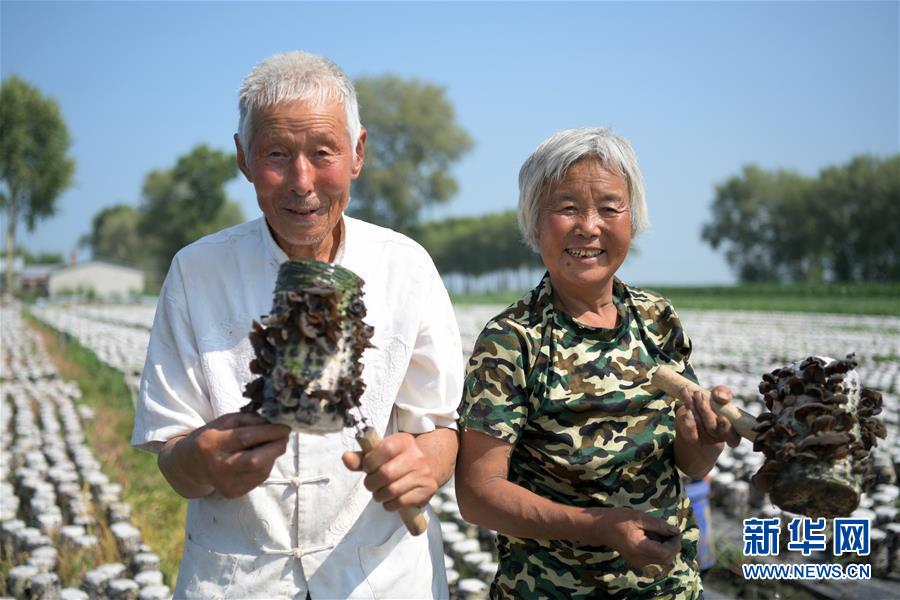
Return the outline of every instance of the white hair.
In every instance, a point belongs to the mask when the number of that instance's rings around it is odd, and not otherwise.
[[[353,83],[337,65],[325,57],[300,51],[274,55],[257,64],[245,78],[239,92],[239,116],[238,135],[244,154],[249,157],[253,117],[256,111],[283,103],[295,101],[305,101],[317,104],[340,102],[345,111],[347,131],[354,154],[361,130],[357,98]]]
[[[580,128],[558,132],[540,144],[524,163],[519,171],[519,184],[518,223],[524,239],[533,250],[539,252],[536,231],[541,197],[548,184],[562,180],[570,166],[584,158],[595,157],[606,167],[618,171],[628,182],[632,235],[634,236],[650,227],[645,199],[643,179],[634,150],[628,141],[605,128]]]

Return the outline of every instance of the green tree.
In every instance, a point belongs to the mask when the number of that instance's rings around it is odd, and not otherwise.
[[[900,156],[885,158],[858,156],[845,165],[827,167],[813,178],[782,170],[770,172],[755,166],[746,166],[740,175],[730,178],[716,187],[711,220],[703,226],[701,237],[715,249],[723,248],[727,260],[741,281],[807,282],[900,281],[900,239],[895,234],[893,224],[900,220]]]
[[[429,252],[441,273],[455,272],[477,275],[505,269],[513,269],[523,266],[538,266],[541,259],[525,244],[520,235],[514,210],[474,217],[458,217],[425,224],[416,228],[412,234]]]
[[[726,260],[742,281],[750,282],[763,281],[777,281],[788,260],[772,250],[785,235],[779,223],[782,217],[779,213],[782,200],[782,187],[796,187],[802,185],[802,178],[794,174],[782,171],[773,174],[752,165],[744,167],[741,175],[729,179],[716,187],[716,196],[712,207],[713,221],[703,226],[701,236],[715,249],[724,247]]]
[[[42,251],[32,255],[32,254],[26,251],[24,254],[24,263],[27,265],[37,264],[46,265],[51,265],[62,264],[66,261],[62,253]]]
[[[472,147],[473,143],[469,135],[456,121],[453,107],[440,86],[390,75],[360,78],[355,83],[359,101],[362,122],[368,133],[365,158],[366,164],[354,186],[353,197],[349,210],[355,216],[402,231],[408,231],[419,222],[421,211],[425,206],[446,203],[455,195],[459,186],[450,172],[450,166]]]
[[[147,255],[152,285],[159,285],[173,257],[178,250],[203,236],[244,221],[240,206],[228,199],[224,187],[238,172],[234,155],[200,145],[178,159],[174,168],[149,172],[144,181],[137,229],[143,245],[142,253]]]
[[[34,87],[16,76],[10,76],[0,87],[0,183],[0,207],[5,211],[7,219],[7,256],[13,256],[17,224],[21,219],[32,232],[37,221],[55,214],[57,197],[71,184],[76,163],[68,154],[70,136],[57,103],[52,99],[44,96]],[[13,283],[13,269],[8,268],[6,274],[6,289],[11,292]]]
[[[60,264],[65,262],[65,258],[63,254],[58,252],[40,251],[35,254],[20,246],[13,251],[13,257],[21,256],[25,265],[48,264]]]
[[[105,258],[138,266],[146,266],[146,258],[143,253],[142,244],[138,234],[140,216],[137,210],[131,206],[124,204],[117,204],[103,209],[93,217],[91,233],[81,239],[82,245],[90,248],[95,258]]]
[[[897,224],[900,220],[900,155],[884,158],[865,155],[856,157],[845,165],[825,168],[820,174],[815,186],[814,197],[819,203],[818,209],[827,221],[826,234],[820,241],[826,245],[829,258],[828,266],[835,281],[900,281],[900,236],[896,235]]]

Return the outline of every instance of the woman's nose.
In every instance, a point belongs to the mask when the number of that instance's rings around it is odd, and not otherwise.
[[[599,236],[602,230],[603,221],[595,210],[580,212],[577,223],[578,227],[577,232],[586,237],[595,237]]]

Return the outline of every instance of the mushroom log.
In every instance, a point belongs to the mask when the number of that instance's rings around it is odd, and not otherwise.
[[[764,375],[759,388],[768,410],[755,418],[731,405],[723,406],[710,402],[715,410],[730,420],[738,433],[753,442],[755,451],[764,453],[766,461],[750,481],[761,491],[768,492],[773,503],[786,511],[817,518],[849,515],[858,506],[861,492],[871,484],[873,479],[870,450],[886,433],[885,426],[877,417],[883,407],[880,393],[861,387],[853,354],[839,360],[826,357],[812,356]],[[668,367],[660,366],[651,378],[654,385],[675,398],[684,386],[700,390],[697,385],[676,374]]]

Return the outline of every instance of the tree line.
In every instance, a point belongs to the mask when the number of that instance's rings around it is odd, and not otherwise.
[[[525,244],[519,231],[515,209],[501,212],[477,216],[457,217],[426,223],[411,230],[410,235],[425,247],[433,259],[438,270],[443,273],[452,272],[477,275],[526,266],[540,266],[540,257]]]
[[[361,117],[369,132],[365,168],[354,186],[351,214],[408,233],[419,226],[421,213],[425,206],[447,203],[459,188],[450,167],[474,145],[467,131],[457,123],[454,110],[443,86],[390,75],[362,77],[356,81]],[[93,217],[91,231],[80,240],[96,257],[132,264],[148,272],[148,288],[157,290],[176,251],[202,236],[245,220],[239,206],[227,197],[223,187],[238,174],[234,155],[201,144],[177,159],[172,168],[152,171],[144,178],[140,200],[106,207]],[[68,153],[70,138],[56,102],[16,76],[4,80],[0,107],[2,142],[0,149],[0,206],[8,215],[9,254],[13,254],[16,225],[23,220],[31,231],[37,221],[55,214],[57,197],[71,184],[75,162]]]
[[[702,228],[702,239],[721,252],[742,282],[813,282],[900,281],[900,238],[894,232],[900,219],[900,155],[885,158],[863,155],[809,177],[785,170],[768,171],[752,165],[715,187],[710,219]],[[471,137],[459,123],[443,86],[385,74],[356,80],[362,121],[369,131],[365,167],[353,188],[352,215],[407,233],[429,250],[439,270],[475,275],[539,264],[539,258],[521,240],[514,211],[421,223],[423,208],[449,202],[459,188],[451,168],[473,145]],[[146,271],[150,290],[157,290],[176,251],[198,238],[245,220],[240,207],[225,194],[225,185],[238,175],[234,154],[199,145],[177,159],[172,167],[147,173],[138,202],[109,205],[94,216],[89,233],[80,242],[97,257],[135,265]],[[56,102],[14,75],[3,82],[0,100],[0,206],[7,214],[7,239],[11,254],[18,221],[33,229],[37,221],[55,214],[57,197],[71,184],[75,164],[68,152],[70,138]]]
[[[808,283],[878,281],[900,281],[900,237],[896,233],[900,215],[900,155],[885,157],[861,155],[844,164],[826,167],[812,178],[787,170],[765,170],[753,165],[744,167],[741,173],[716,186],[711,220],[702,227],[702,239],[718,250],[722,250],[728,263],[742,282],[804,282]]]

